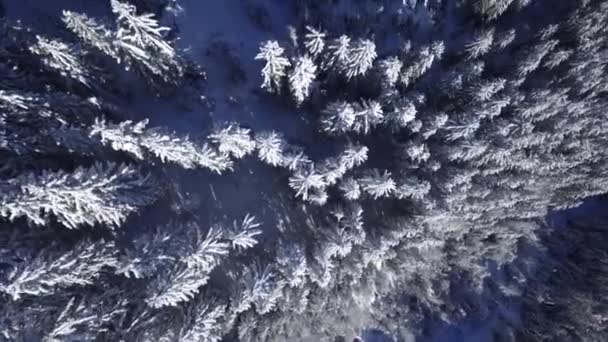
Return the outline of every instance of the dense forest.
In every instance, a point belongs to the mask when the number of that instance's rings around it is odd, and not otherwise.
[[[13,341],[512,341],[608,341],[608,107],[608,0],[225,0],[124,0],[78,1],[0,0],[0,340]]]

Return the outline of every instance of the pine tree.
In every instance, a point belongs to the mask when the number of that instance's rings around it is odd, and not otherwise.
[[[103,331],[108,323],[118,318],[124,313],[124,309],[120,303],[112,307],[102,309],[104,303],[100,303],[100,299],[96,297],[80,299],[73,297],[68,302],[62,309],[59,314],[54,320],[52,324],[52,329],[44,336],[43,341],[51,341],[56,342],[69,340],[94,339],[100,331]],[[97,298],[97,301],[92,301]]]
[[[130,166],[109,163],[105,165],[99,163],[89,168],[79,167],[71,173],[61,171],[53,172],[46,170],[39,174],[34,173],[26,174],[10,180],[4,185],[4,193],[0,201],[1,205],[0,215],[11,220],[21,217],[25,217],[32,223],[36,225],[43,225],[51,222],[51,215],[55,217],[59,223],[70,229],[76,229],[84,225],[92,226],[98,224],[105,224],[111,227],[119,227],[132,212],[155,201],[155,191],[150,177],[141,175],[136,169]]]
[[[494,29],[488,29],[477,34],[474,40],[470,43],[466,45],[466,49],[467,55],[469,59],[476,59],[489,52],[491,48],[494,41]]]
[[[328,56],[326,62],[325,60],[324,69],[335,68],[337,72],[341,72],[347,68],[349,62],[351,47],[351,40],[347,35],[343,35],[331,41],[331,43],[328,46]]]
[[[400,73],[403,66],[403,64],[399,58],[395,56],[392,56],[380,61],[379,66],[380,72],[383,78],[384,83],[388,86],[392,87],[398,82]]]
[[[543,63],[543,67],[544,67],[548,69],[553,69],[557,67],[566,61],[572,56],[573,52],[572,50],[557,50],[548,55],[547,60]]]
[[[343,134],[347,132],[352,131],[356,118],[355,110],[351,104],[343,101],[337,101],[329,104],[323,112],[323,116],[321,122],[323,130],[332,134]]]
[[[345,165],[341,162],[339,157],[330,157],[323,160],[322,162],[318,167],[318,172],[322,175],[325,182],[327,186],[331,186],[337,183],[345,174],[348,170]]]
[[[304,168],[311,164],[312,162],[309,157],[305,155],[304,151],[300,148],[295,146],[288,145],[285,149],[281,158],[282,160],[281,166],[286,168],[290,171],[295,171],[299,169]]]
[[[391,195],[396,189],[396,185],[394,181],[391,177],[391,173],[387,171],[381,172],[377,169],[372,169],[368,174],[359,180],[362,188],[365,192],[369,194],[375,199],[383,197],[387,197]]]
[[[232,226],[232,230],[228,238],[231,242],[232,248],[237,248],[241,250],[247,249],[251,248],[257,244],[256,236],[262,234],[261,230],[257,229],[262,224],[255,222],[255,217],[247,214],[240,223],[234,220]]]
[[[358,76],[365,75],[373,66],[374,61],[377,56],[375,44],[371,40],[358,40],[350,50],[348,54],[348,61],[344,73],[348,79]]]
[[[360,198],[361,194],[361,188],[358,182],[354,178],[350,177],[349,178],[345,178],[340,184],[339,188],[343,192],[344,196],[347,200],[356,200]]]
[[[39,130],[57,128],[68,125],[79,126],[92,122],[94,117],[101,113],[99,106],[96,103],[96,98],[82,99],[74,95],[61,92],[52,91],[45,93],[28,92],[12,90],[0,90],[0,106],[3,110],[2,117],[5,122],[6,128],[19,128],[23,129],[34,128]]]
[[[32,259],[24,260],[9,271],[6,282],[0,285],[0,291],[10,296],[13,300],[17,300],[24,296],[44,296],[53,294],[63,288],[74,286],[84,286],[92,284],[97,277],[98,279],[104,267],[113,267],[116,263],[115,248],[113,242],[95,242],[84,240],[67,251],[59,252],[52,249],[44,249]]]
[[[111,0],[112,11],[116,14],[118,22],[120,26],[117,33],[117,37],[120,45],[129,46],[128,49],[144,49],[150,47],[157,51],[170,57],[175,57],[175,50],[166,42],[162,38],[163,32],[169,31],[169,28],[159,26],[158,22],[154,19],[152,14],[137,15],[135,6],[115,0]]]
[[[169,269],[157,273],[156,277],[149,282],[147,288],[147,295],[146,302],[150,307],[155,308],[172,307],[190,301],[195,295],[199,293],[201,287],[208,283],[210,270],[208,269],[199,269],[195,266],[189,267],[180,263]]]
[[[393,109],[387,113],[384,119],[384,122],[389,125],[392,129],[396,131],[406,127],[415,120],[417,112],[415,105],[410,101],[406,99],[403,99],[394,105]]]
[[[400,77],[400,83],[407,87],[412,84],[429,70],[435,61],[441,59],[445,49],[442,41],[435,42],[428,46],[424,46],[419,49],[411,62],[403,68]]]
[[[263,132],[257,135],[256,136],[256,146],[258,150],[258,157],[264,162],[272,166],[280,166],[283,162],[282,154],[285,148],[286,144],[281,135],[273,131],[269,132]]]
[[[403,148],[405,153],[409,160],[416,164],[419,164],[428,160],[431,156],[429,149],[427,145],[423,143],[413,141],[409,141]]]
[[[319,206],[324,206],[327,202],[329,198],[329,196],[326,190],[327,189],[317,188],[312,188],[308,197],[307,202]]]
[[[178,232],[169,232],[173,229],[172,224],[166,226],[158,229],[151,233],[143,234],[133,240],[132,247],[125,250],[125,253],[120,255],[117,262],[114,273],[129,278],[139,279],[153,276],[161,268],[168,267],[173,259],[173,254],[178,249],[179,240],[174,235]]]
[[[536,45],[528,51],[523,52],[518,60],[517,64],[516,73],[518,77],[523,78],[529,74],[537,69],[540,65],[544,57],[548,54],[557,46],[558,42],[557,40],[549,40]]]
[[[176,58],[176,51],[163,38],[164,33],[170,29],[159,25],[153,14],[137,14],[135,6],[115,0],[111,0],[112,11],[116,16],[116,20],[118,25],[118,29],[115,34],[115,39],[114,44],[123,52],[129,63],[136,64],[142,67],[144,74],[150,74],[160,78],[167,83],[174,82],[182,77],[184,72],[183,67]]]
[[[478,118],[463,117],[460,122],[453,122],[443,128],[447,131],[447,140],[452,141],[460,139],[464,139],[471,136],[479,129],[480,125],[480,119]]]
[[[397,184],[395,191],[395,196],[400,199],[411,198],[417,200],[421,200],[428,196],[431,190],[431,185],[428,181],[420,179],[414,176],[411,176],[404,179]]]
[[[307,272],[307,261],[303,249],[297,244],[281,244],[277,253],[277,260],[278,270],[286,280],[288,286],[293,287],[298,287],[304,285],[305,279]]]
[[[311,59],[307,56],[301,56],[296,59],[293,70],[289,74],[289,83],[290,89],[298,105],[302,103],[309,95],[311,86],[316,76],[317,67]]]
[[[344,168],[349,170],[355,167],[355,166],[359,166],[366,162],[368,158],[368,154],[369,150],[366,146],[349,143],[344,151],[339,157],[339,162]]]
[[[113,35],[111,31],[103,25],[99,23],[94,19],[82,14],[64,10],[62,19],[68,29],[72,31],[77,37],[85,43],[97,49],[103,53],[115,59],[120,63],[120,58],[118,52],[113,44]]]
[[[89,154],[96,150],[95,145],[78,126],[88,122],[95,115],[98,110],[91,101],[83,101],[72,95],[52,92],[48,94],[0,90],[0,131],[2,142],[2,149],[21,156],[48,153],[64,154],[69,153]]]
[[[110,144],[113,150],[126,152],[141,160],[145,159],[145,152],[149,152],[163,162],[172,162],[188,169],[203,167],[219,174],[232,168],[232,162],[229,158],[227,152],[239,157],[252,147],[252,142],[247,140],[245,131],[233,128],[228,128],[221,137],[223,141],[220,145],[225,151],[217,151],[206,144],[199,146],[195,144],[186,137],[182,138],[172,134],[163,133],[159,128],[147,129],[148,119],[137,123],[126,121],[116,124],[109,124],[102,120],[97,120],[90,131],[91,136],[99,136],[103,144]],[[235,146],[229,145],[239,142],[241,150],[236,150]],[[217,141],[220,137],[217,133],[210,138]]]
[[[255,149],[255,142],[250,135],[250,129],[240,128],[236,123],[231,123],[225,128],[216,131],[209,136],[212,142],[218,145],[218,151],[222,154],[231,155],[237,159],[241,159],[247,155],[251,154]]]
[[[115,32],[108,29],[85,15],[67,11],[63,11],[63,20],[67,27],[77,35],[82,41],[96,48],[106,55],[110,56],[119,63],[125,63],[127,68],[134,66],[150,81],[158,79],[168,84],[179,82],[185,73],[184,67],[178,58],[174,48],[164,40],[163,34],[170,29],[159,25],[153,14],[147,14],[137,15],[135,6],[115,0],[111,0],[112,11],[115,15],[118,28]]]
[[[374,127],[381,123],[384,119],[384,114],[383,109],[381,105],[378,101],[372,100],[362,100],[361,102],[353,105],[355,112],[356,118],[353,124],[353,130],[359,133],[369,134]]]
[[[205,303],[204,304],[194,305],[187,311],[186,324],[180,329],[178,341],[183,342],[196,342],[200,341],[211,342],[217,342],[221,341],[223,332],[222,325],[222,321],[226,311],[226,305],[209,304]]]
[[[494,95],[503,90],[506,84],[506,80],[502,78],[499,78],[495,80],[482,81],[472,85],[468,90],[470,96],[479,102],[482,103],[486,102],[492,99]]]
[[[303,200],[307,200],[309,196],[309,192],[314,188],[319,189],[323,189],[326,185],[323,176],[316,171],[313,165],[311,165],[304,169],[297,170],[289,179],[289,186],[296,191],[296,197],[302,197]]]
[[[484,17],[489,20],[497,19],[501,15],[507,10],[513,1],[514,0],[474,0],[473,5],[476,12]]]
[[[259,324],[258,317],[253,311],[249,310],[244,313],[243,314],[238,325],[238,333],[237,335],[239,340],[244,341],[242,340],[252,341],[257,340],[257,329]]]
[[[49,40],[40,36],[36,36],[37,44],[30,47],[30,51],[40,56],[45,66],[49,68],[57,71],[64,76],[72,78],[89,87],[91,86],[91,84],[89,72],[79,59],[75,51],[75,48],[67,44],[57,40]]]
[[[319,30],[317,30],[310,26],[307,26],[306,28],[308,32],[306,33],[305,38],[305,46],[310,54],[310,55],[314,57],[319,55],[324,51],[325,45],[326,33]]]
[[[494,41],[494,45],[496,45],[500,49],[504,49],[510,45],[515,39],[517,33],[515,29],[509,29],[509,30],[502,32],[498,33]]]
[[[281,86],[281,79],[287,75],[286,70],[291,64],[287,58],[283,57],[284,49],[280,47],[277,41],[266,41],[260,48],[260,52],[255,57],[256,60],[264,60],[266,64],[262,70],[262,75],[264,79],[263,83],[261,87],[270,92],[280,92]]]
[[[253,305],[258,314],[263,315],[273,311],[282,295],[282,290],[286,285],[284,281],[279,278],[277,273],[273,270],[271,266],[262,267],[259,265],[252,265],[244,268],[231,294],[231,307],[232,315],[237,315],[243,313]]]
[[[179,261],[169,268],[162,271],[150,282],[148,286],[146,303],[155,308],[178,305],[178,303],[190,301],[208,281],[210,274],[228,254],[230,245],[225,241],[224,232],[210,228],[204,237],[197,225],[191,225],[182,229],[188,236],[183,236],[182,245],[176,256]]]

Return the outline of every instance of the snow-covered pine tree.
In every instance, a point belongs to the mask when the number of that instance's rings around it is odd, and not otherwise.
[[[409,198],[417,200],[422,200],[430,193],[431,189],[431,185],[428,181],[420,179],[414,176],[410,176],[403,179],[397,183],[396,188],[394,192],[396,197],[400,199]]]
[[[350,200],[358,200],[361,195],[361,187],[357,180],[352,177],[345,178],[340,184],[339,188],[342,192],[345,199]]]
[[[121,61],[118,52],[113,44],[113,33],[106,27],[102,24],[97,22],[95,19],[79,13],[64,10],[62,19],[67,28],[75,34],[82,42],[95,48],[104,54],[113,58],[119,62]]]
[[[356,119],[356,113],[354,108],[350,103],[343,101],[336,101],[328,104],[326,108],[323,111],[323,116],[321,119],[321,124],[324,131],[333,134],[343,134],[352,130]]]
[[[310,94],[311,86],[316,76],[317,67],[309,56],[298,56],[293,64],[293,68],[288,75],[290,90],[298,105],[302,103]]]
[[[174,236],[177,232],[172,232],[173,225],[169,224],[150,233],[143,234],[134,239],[132,243],[132,247],[127,248],[123,254],[119,255],[115,268],[114,273],[129,278],[139,279],[153,276],[157,270],[169,266],[174,258],[173,255],[178,248],[179,243],[179,239]]]
[[[377,56],[375,43],[369,40],[361,39],[356,42],[350,49],[348,53],[348,61],[344,73],[348,79],[355,77],[364,75],[373,67],[373,63]]]
[[[383,122],[384,118],[384,114],[382,106],[378,101],[374,100],[361,100],[360,102],[353,105],[355,112],[356,118],[353,124],[353,130],[358,133],[369,134],[373,128]]]
[[[324,206],[327,202],[329,198],[329,196],[326,190],[327,189],[319,188],[312,188],[308,197],[308,202],[312,204],[314,204],[318,206]]]
[[[79,126],[92,122],[94,117],[101,114],[101,112],[95,98],[84,99],[72,94],[56,91],[48,91],[44,93],[15,90],[6,90],[0,89],[0,108],[3,109],[2,116],[6,126],[10,125],[14,125],[24,129],[30,128],[43,129],[57,128],[63,125],[70,125]]]
[[[496,19],[506,11],[513,2],[515,0],[473,0],[473,7],[476,13],[482,16],[488,20],[492,20]]]
[[[327,48],[327,57],[324,63],[324,69],[328,69],[333,68],[336,72],[340,73],[348,67],[349,60],[350,56],[351,44],[351,38],[345,35],[340,36],[340,37],[333,39]]]
[[[178,261],[171,266],[157,273],[148,285],[146,303],[152,307],[157,308],[169,306],[175,306],[182,302],[188,302],[199,292],[201,287],[206,284],[211,273],[229,253],[230,244],[226,240],[222,231],[210,228],[204,237],[197,225],[190,225],[182,229],[181,245],[174,257]]]
[[[543,64],[543,68],[544,67],[548,69],[552,69],[558,67],[558,66],[566,61],[572,56],[573,52],[572,50],[565,50],[561,49],[563,50],[556,50],[549,54],[547,58]]]
[[[299,169],[304,168],[308,165],[312,163],[308,156],[304,153],[303,149],[297,146],[289,145],[283,151],[281,166],[287,168],[288,170],[293,172]]]
[[[391,173],[386,170],[382,172],[377,169],[371,169],[369,173],[360,179],[359,178],[359,182],[363,190],[370,195],[375,199],[392,195],[396,188],[396,185],[394,181],[391,177]]]
[[[395,56],[392,56],[384,59],[379,62],[379,70],[383,78],[383,82],[385,86],[393,87],[398,81],[400,73],[403,66],[403,64],[399,58]]]
[[[89,168],[80,167],[69,173],[61,170],[56,172],[46,170],[41,173],[30,173],[8,180],[3,186],[3,193],[0,199],[0,215],[12,221],[23,216],[31,223],[39,226],[50,223],[53,217],[62,225],[70,229],[76,229],[85,225],[92,226],[99,224],[104,224],[113,228],[119,227],[131,213],[155,201],[156,192],[154,183],[150,177],[142,175],[135,167],[110,163],[104,164],[98,163]]]
[[[516,72],[517,76],[521,78],[525,78],[529,74],[537,69],[540,65],[544,57],[547,55],[558,45],[559,41],[557,40],[548,40],[536,45],[529,50],[522,52],[518,59],[517,64],[517,68]]]
[[[129,63],[140,66],[144,74],[150,74],[161,79],[167,83],[178,82],[182,77],[184,73],[184,67],[178,59],[175,49],[170,44],[165,41],[163,35],[170,28],[160,26],[158,22],[151,13],[145,14],[138,14],[136,7],[130,4],[116,0],[111,0],[112,11],[116,16],[116,20],[118,28],[114,35],[115,41],[112,43],[121,50]]]
[[[245,312],[252,306],[259,315],[264,315],[274,310],[279,300],[282,296],[282,290],[286,285],[285,281],[280,278],[279,274],[275,271],[271,265],[263,267],[258,264],[250,266],[245,266],[236,280],[231,292],[229,312],[230,312],[229,320],[233,320],[239,315]]]
[[[50,247],[42,250],[31,259],[24,260],[8,272],[7,278],[0,283],[0,290],[15,300],[25,296],[45,296],[53,294],[63,288],[74,286],[84,286],[92,284],[98,278],[105,267],[114,267],[117,261],[116,256],[116,249],[113,242],[83,240],[66,251],[57,251]]]
[[[318,167],[318,172],[322,175],[327,186],[331,186],[337,183],[345,174],[348,170],[345,165],[341,161],[339,157],[330,157],[323,160]]]
[[[515,39],[518,32],[514,29],[510,29],[503,32],[501,32],[497,33],[495,38],[494,41],[494,45],[496,45],[498,49],[504,49],[508,47]]]
[[[57,342],[69,340],[88,339],[95,339],[98,334],[106,329],[110,322],[121,318],[125,310],[121,302],[111,307],[104,307],[104,298],[98,298],[94,296],[82,298],[72,297],[54,319],[50,328],[44,335],[43,341],[47,342]]]
[[[298,244],[294,243],[289,244],[285,243],[280,245],[277,254],[277,263],[278,271],[286,280],[288,286],[293,287],[299,287],[305,284],[305,279],[307,272],[307,261],[303,250]]]
[[[164,33],[170,29],[160,26],[153,14],[138,14],[135,6],[116,0],[111,0],[112,11],[116,16],[117,31],[113,31],[86,15],[68,11],[63,11],[63,20],[67,27],[79,37],[82,41],[114,59],[119,64],[124,63],[127,68],[135,67],[152,83],[159,80],[166,84],[176,84],[180,82],[185,72],[185,67],[177,55],[176,51],[164,38]]]
[[[261,224],[257,222],[254,216],[247,214],[243,219],[243,220],[239,222],[237,220],[233,220],[232,229],[229,231],[227,239],[231,241],[232,248],[236,248],[240,250],[243,250],[251,248],[259,242],[255,238],[263,232],[259,229],[257,229]]]
[[[270,92],[280,92],[282,84],[281,79],[287,75],[287,71],[286,70],[291,64],[287,58],[283,56],[284,50],[277,41],[267,41],[262,45],[260,47],[260,52],[255,57],[256,60],[261,60],[265,61],[265,65],[261,72],[264,80],[261,86],[264,89]]]
[[[428,71],[436,60],[441,59],[445,49],[443,41],[438,41],[422,47],[418,50],[413,58],[409,63],[405,65],[401,72],[399,82],[407,87],[412,84]]]
[[[93,101],[84,101],[75,96],[63,93],[53,92],[46,94],[4,90],[0,90],[0,132],[2,132],[2,149],[16,155],[31,155],[49,153],[70,153],[89,154],[95,150],[94,143],[88,139],[85,132],[80,129],[80,125],[87,124],[96,115],[99,109],[94,105]]]
[[[320,30],[318,30],[310,26],[306,27],[307,32],[305,36],[305,42],[304,44],[311,56],[315,57],[319,55],[324,51],[325,45],[326,33]]]
[[[74,79],[88,87],[91,87],[91,76],[88,69],[84,66],[76,52],[76,48],[58,40],[50,40],[40,36],[36,36],[37,43],[29,48],[35,54],[40,56],[45,66],[51,69],[59,72],[62,76]]]
[[[217,130],[209,136],[212,142],[218,146],[218,150],[221,154],[232,155],[235,159],[240,159],[252,153],[255,149],[256,145],[250,134],[251,129],[241,128],[235,123],[230,123],[227,127]]]
[[[294,174],[289,178],[289,185],[292,189],[296,191],[296,197],[300,197],[304,200],[307,200],[309,197],[309,192],[313,189],[321,189],[325,188],[326,184],[323,175],[318,173],[313,164],[308,166],[302,169],[296,170]]]
[[[466,48],[467,57],[470,59],[476,59],[489,52],[493,44],[494,40],[494,29],[492,28],[481,32],[477,34],[472,42],[466,45],[465,50]]]
[[[213,303],[208,303],[206,299],[203,303],[197,303],[191,306],[187,309],[184,326],[180,327],[178,341],[183,342],[196,342],[200,341],[211,342],[220,342],[225,332],[222,325],[226,310],[226,305],[222,305]]]
[[[504,89],[506,85],[506,79],[502,78],[490,80],[484,80],[475,83],[470,86],[467,90],[469,94],[473,99],[479,101],[477,102],[484,103],[490,101],[493,97],[495,95]]]
[[[266,131],[256,135],[256,147],[258,151],[258,157],[264,162],[272,166],[279,166],[284,163],[282,154],[286,147],[286,143],[283,138],[282,135],[273,131]]]
[[[395,103],[390,111],[388,111],[384,117],[384,123],[390,127],[394,131],[398,131],[410,125],[415,121],[416,117],[417,111],[416,107],[413,102],[405,98],[401,98],[397,103]]]
[[[349,143],[348,144],[345,149],[338,158],[339,162],[344,168],[348,170],[352,169],[356,166],[359,166],[366,162],[368,158],[368,154],[369,150],[366,146]]]
[[[126,44],[141,48],[152,47],[161,53],[171,57],[175,56],[175,51],[169,44],[162,39],[162,34],[170,29],[168,28],[159,26],[158,22],[153,18],[154,14],[149,14],[137,15],[135,6],[116,0],[111,0],[112,11],[116,14],[119,25],[117,34],[117,38],[121,41],[120,44]]]
[[[228,152],[238,157],[247,151],[251,151],[252,143],[245,131],[237,128],[230,128],[221,135],[223,142],[219,141],[219,132],[211,136],[213,141],[220,142],[217,150],[207,144],[197,145],[187,137],[179,137],[174,134],[164,133],[160,128],[146,128],[148,119],[137,123],[126,121],[114,125],[103,120],[96,120],[89,134],[93,137],[99,136],[102,143],[110,145],[113,150],[126,152],[140,160],[145,159],[145,152],[150,153],[163,162],[172,162],[188,169],[203,167],[219,174],[232,168],[232,162],[228,156]],[[236,150],[237,142],[240,149]],[[226,151],[218,151],[223,148]]]

